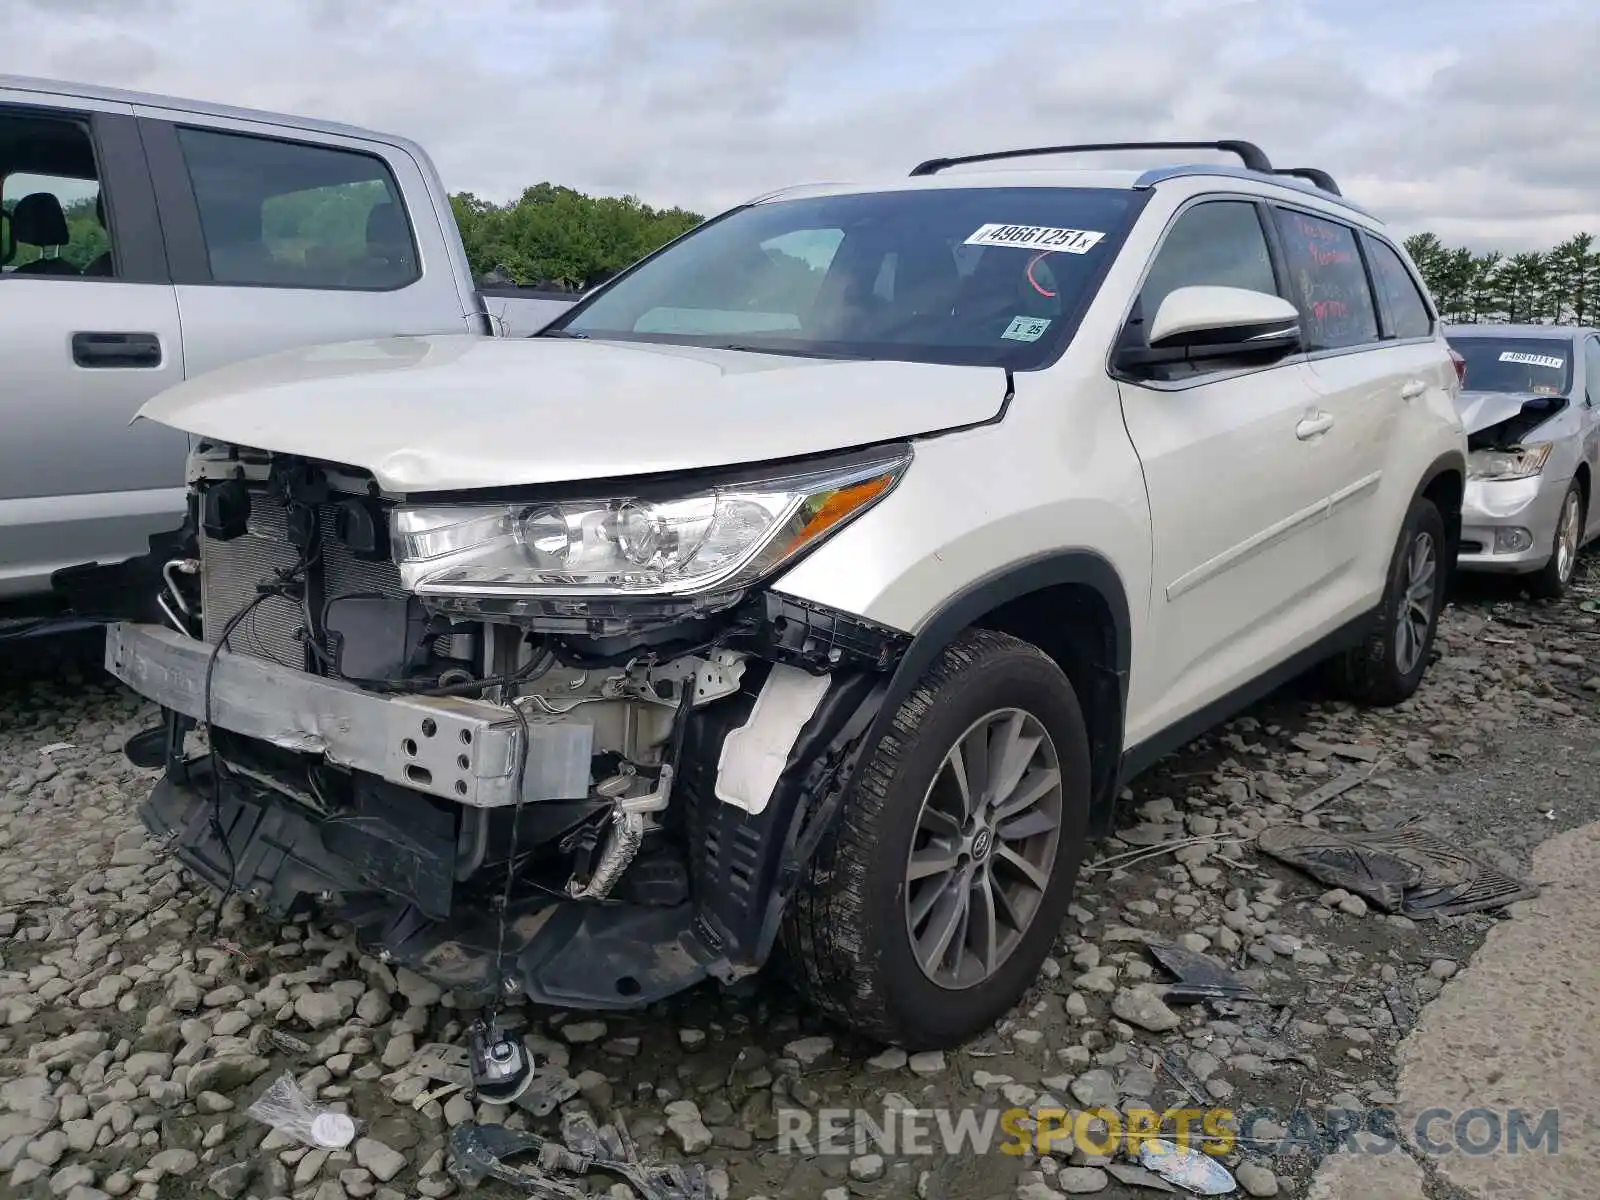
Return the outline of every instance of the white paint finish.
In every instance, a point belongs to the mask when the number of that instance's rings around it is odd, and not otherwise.
[[[786,665],[773,665],[745,725],[729,732],[724,740],[717,767],[715,794],[719,799],[754,814],[762,813],[767,805],[802,728],[816,710],[828,688],[830,676],[818,676]]]
[[[999,410],[1006,386],[999,369],[892,362],[846,362],[655,344],[546,338],[506,339],[457,335],[365,341],[295,350],[224,369],[170,391],[147,404],[140,415],[194,434],[366,468],[391,492],[437,491],[593,479],[756,462],[858,446],[987,419]]]
[[[1155,593],[1152,598],[1151,633],[1144,653],[1135,655],[1129,689],[1127,739],[1133,744],[1244,683],[1265,662],[1333,627],[1346,605],[1328,594],[1327,585],[1343,566],[1329,557],[1323,539],[1330,495],[1341,482],[1326,439],[1300,440],[1294,430],[1316,405],[1307,366],[1292,360],[1272,370],[1173,389],[1124,385],[1120,391],[1128,430],[1142,462],[1150,497]]]
[[[1199,332],[1257,326],[1279,326],[1300,321],[1295,307],[1280,297],[1242,288],[1202,286],[1176,288],[1164,298],[1150,325],[1149,342],[1155,346],[1172,337]]]
[[[1116,387],[1099,369],[1067,369],[1017,375],[1015,396],[1003,423],[917,443],[914,463],[894,493],[776,581],[775,586],[787,594],[860,614],[894,628],[914,632],[951,599],[981,581],[1018,564],[1073,548],[1104,556],[1122,580],[1127,593],[1136,647],[1140,644],[1149,587],[1149,516],[1143,482],[1118,409]]]
[[[1323,448],[1334,461],[1329,491],[1330,511],[1325,540],[1329,553],[1341,566],[1329,585],[1351,606],[1382,590],[1394,550],[1394,539],[1423,474],[1440,455],[1461,447],[1459,432],[1451,433],[1456,376],[1448,361],[1442,361],[1435,342],[1395,344],[1316,358],[1311,361],[1311,380],[1317,392],[1317,406],[1335,418]],[[1422,391],[1408,399],[1405,390],[1420,382]]]

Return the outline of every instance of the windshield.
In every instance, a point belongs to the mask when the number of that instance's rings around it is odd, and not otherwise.
[[[1449,343],[1466,361],[1463,390],[1550,395],[1566,395],[1571,383],[1573,346],[1569,340],[1553,338],[1529,338],[1450,336]]]
[[[954,188],[805,198],[756,204],[704,225],[580,304],[546,331],[551,334],[713,346],[847,359],[886,359],[1027,369],[1050,361],[1062,350],[1120,241],[1134,193],[1110,189]]]

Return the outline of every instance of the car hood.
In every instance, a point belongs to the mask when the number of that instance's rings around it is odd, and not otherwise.
[[[1513,393],[1464,390],[1457,396],[1456,407],[1465,429],[1469,435],[1499,424],[1519,414],[1531,403],[1550,406],[1553,412],[1559,407],[1558,398],[1538,393]]]
[[[950,429],[995,418],[1004,404],[1007,382],[999,369],[880,361],[840,361],[659,344],[550,338],[507,339],[462,334],[372,340],[298,349],[234,364],[171,388],[147,402],[136,415],[203,438],[363,468],[389,493],[419,493],[573,481],[752,463],[850,448]]]

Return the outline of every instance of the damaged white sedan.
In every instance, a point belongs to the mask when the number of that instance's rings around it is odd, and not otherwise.
[[[1563,595],[1571,581],[1579,550],[1600,532],[1600,499],[1593,484],[1600,467],[1600,333],[1586,327],[1487,325],[1450,326],[1446,334],[1463,361],[1463,388],[1458,401],[1470,448],[1459,565],[1466,570],[1524,576],[1532,593],[1548,599]]]
[[[1404,701],[1422,681],[1455,546],[1466,463],[1450,353],[1414,268],[1385,231],[1319,171],[1276,172],[1256,146],[1217,142],[1245,163],[1135,171],[942,173],[943,159],[886,184],[800,188],[737,207],[639,263],[530,339],[400,338],[290,352],[198,377],[148,403],[142,415],[191,434],[189,526],[156,548],[166,588],[108,634],[108,668],[167,711],[129,753],[165,771],[141,814],[191,870],[280,918],[319,911],[349,923],[369,952],[459,989],[584,1009],[637,1008],[709,979],[733,981],[760,969],[779,944],[807,996],[862,1034],[916,1048],[952,1045],[989,1027],[1024,995],[1056,939],[1089,837],[1109,829],[1115,799],[1135,773],[1291,675],[1330,659],[1344,695],[1377,705]]]

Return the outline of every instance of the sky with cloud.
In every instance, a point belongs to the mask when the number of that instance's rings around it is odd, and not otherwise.
[[[962,0],[271,0],[5,0],[0,5],[0,73],[65,78],[326,117],[406,134],[429,148],[450,187],[501,201],[542,180],[710,212],[787,183],[896,175],[923,157],[1043,143],[1226,137],[1253,139],[1284,165],[1319,165],[1404,233],[1431,228],[1447,241],[1514,250],[1545,247],[1584,228],[1600,233],[1600,2],[1586,0]]]

